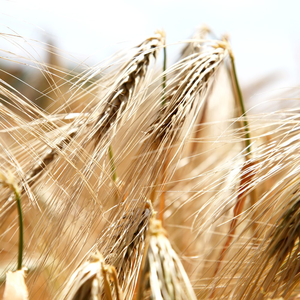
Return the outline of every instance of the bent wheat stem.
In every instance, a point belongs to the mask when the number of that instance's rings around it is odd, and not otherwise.
[[[23,216],[21,203],[20,190],[18,185],[13,175],[9,170],[7,174],[6,174],[0,171],[0,182],[4,187],[8,187],[14,193],[17,204],[18,213],[19,219],[19,240],[18,255],[18,259],[17,270],[22,270],[23,251],[24,245],[24,237],[23,220]]]

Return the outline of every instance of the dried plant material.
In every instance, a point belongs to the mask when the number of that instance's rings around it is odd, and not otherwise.
[[[181,262],[166,236],[166,231],[162,228],[161,221],[151,218],[147,235],[146,246],[144,254],[138,282],[136,300],[151,299],[172,299],[176,300],[185,299],[196,299],[192,286]]]
[[[194,34],[193,34],[190,42],[186,44],[186,46],[182,49],[180,58],[182,59],[194,53],[200,53],[202,49],[201,50],[202,47],[205,43],[205,39],[207,36],[211,31],[211,30],[208,26],[204,25],[203,25],[198,28],[197,29]]]
[[[28,65],[40,68],[45,79],[50,83],[46,86],[32,86],[22,77],[39,100],[51,100],[51,105],[38,107],[32,98],[2,79],[0,83],[0,165],[3,170],[11,169],[13,173],[0,173],[0,181],[3,192],[0,199],[0,281],[4,282],[6,272],[16,266],[15,258],[18,241],[18,218],[14,198],[17,194],[22,197],[26,243],[26,265],[30,267],[26,282],[31,300],[44,299],[92,300],[135,299],[233,299],[279,299],[292,300],[299,295],[300,262],[299,247],[299,150],[300,130],[299,103],[293,101],[294,108],[268,113],[255,114],[250,109],[246,115],[232,60],[231,77],[226,67],[233,57],[228,41],[208,40],[209,28],[202,28],[186,44],[180,58],[166,69],[166,54],[161,61],[157,54],[163,49],[165,53],[172,46],[165,44],[164,32],[157,32],[136,46],[119,53],[91,68],[80,65],[80,73],[51,65],[56,63],[53,55],[63,57],[63,53],[51,46],[45,48],[52,56],[49,64],[35,62],[32,57],[28,59]],[[163,223],[153,219],[153,205],[159,216]],[[251,196],[252,191],[257,192],[257,200]],[[96,253],[86,260],[96,249],[103,255]],[[168,238],[162,225],[168,229]],[[31,78],[39,81],[40,75]]]
[[[299,261],[300,251],[300,201],[298,201],[289,207],[279,220],[276,227],[271,234],[271,239],[266,251],[266,260],[262,267],[268,270],[260,289],[266,293],[274,291],[274,296],[281,296],[286,297],[295,286],[299,284],[300,260]],[[255,285],[252,285],[251,290],[255,291]],[[263,299],[263,297],[260,293],[258,299]],[[270,267],[266,268],[268,264]]]
[[[131,207],[135,203],[130,203],[125,212],[121,212],[121,217],[117,213],[115,220],[112,224],[101,237],[99,243],[106,260],[110,264],[115,266],[118,272],[118,277],[126,298],[131,299],[134,292],[135,285],[140,268],[142,259],[142,254],[145,247],[145,235],[148,228],[149,221],[153,214],[152,206],[150,201],[146,201],[142,206]],[[125,200],[122,206],[125,207],[129,204]]]
[[[35,164],[27,175],[25,179],[25,181],[29,186],[33,185],[35,179],[36,180],[37,179],[49,164],[51,164],[58,155],[60,151],[64,149],[72,140],[76,134],[78,129],[74,128],[67,131],[66,137],[59,137],[55,142],[53,147],[52,145],[52,148],[45,152],[46,153],[42,156],[40,161],[39,161]]]
[[[165,102],[163,106],[161,104],[161,97],[157,99],[159,109],[153,117],[153,121],[148,128],[142,141],[138,146],[137,158],[131,166],[127,174],[128,181],[125,183],[133,198],[142,194],[144,198],[150,198],[152,202],[156,205],[155,189],[158,183],[164,190],[164,186],[169,180],[173,173],[178,158],[190,136],[192,128],[196,121],[198,115],[206,101],[207,94],[214,82],[214,77],[223,61],[227,56],[227,50],[222,47],[218,47],[218,43],[213,43],[207,46],[207,50],[199,55],[195,54],[179,62],[169,70],[167,70],[168,80],[165,97]],[[135,188],[138,186],[145,186],[140,191]],[[145,164],[151,166],[150,168],[144,168]],[[158,182],[162,178],[166,182]]]
[[[235,234],[236,228],[238,224],[238,219],[243,210],[245,203],[247,197],[249,193],[249,191],[253,185],[253,178],[256,173],[256,164],[249,160],[248,159],[241,170],[241,176],[239,188],[236,203],[234,207],[233,214],[233,218],[230,225],[229,233],[224,246],[222,250],[216,266],[215,275],[217,275],[221,264],[223,260]]]
[[[207,36],[211,31],[211,30],[208,26],[204,25],[200,26],[195,32],[192,37],[192,41],[189,42],[184,48],[181,52],[181,59],[185,58],[195,53],[199,53],[200,54],[204,49],[205,51],[205,38],[207,38]],[[196,128],[199,128],[204,121],[205,121],[205,117],[208,105],[208,102],[209,96],[208,96],[203,107],[201,114],[198,117],[197,125]],[[191,152],[191,156],[195,154],[196,154],[197,143],[193,143],[191,149],[190,154]],[[192,139],[196,139],[200,138],[200,130],[197,130],[194,134],[194,138]]]
[[[3,296],[3,300],[28,300],[28,292],[27,287],[25,281],[25,275],[26,271],[27,270],[23,269],[22,270],[18,270],[14,272],[9,271],[6,275],[6,279],[5,288]]]
[[[88,261],[83,264],[75,271],[70,280],[66,288],[67,290],[67,295],[62,298],[65,299],[75,300],[98,299],[105,299],[110,300],[114,299],[119,300],[123,300],[122,292],[118,282],[118,278],[116,270],[114,267],[106,264],[103,257],[100,253],[96,253]]]
[[[6,171],[8,172],[0,171],[0,183],[3,187],[7,187],[8,188],[12,191],[16,193],[20,194],[20,190],[16,180],[15,177],[10,170]]]
[[[170,134],[170,140],[173,141],[174,137],[179,134],[180,130],[185,127],[183,125],[189,114],[193,112],[195,114],[194,119],[200,108],[204,105],[208,88],[218,68],[228,53],[226,49],[219,47],[217,43],[213,49],[209,49],[200,54],[194,54],[179,63],[177,68],[174,69],[178,72],[174,80],[170,81],[169,88],[166,98],[166,102],[157,115],[157,119],[152,125],[149,134],[155,137],[155,142],[162,141]],[[195,101],[200,99],[199,104]]]
[[[250,257],[245,256],[245,265],[242,269],[239,277],[231,294],[234,299],[256,299],[261,300],[269,298],[274,299],[282,297],[285,299],[289,299],[299,284],[300,261],[299,258],[300,248],[299,243],[300,205],[300,201],[294,198],[284,207],[285,212],[278,216],[278,220],[273,227],[267,234],[259,245],[252,248]],[[239,263],[236,268],[234,266],[235,273],[243,265]],[[249,241],[244,244],[247,245]],[[284,208],[281,206],[281,210]]]
[[[70,143],[76,134],[78,130],[77,128],[72,128],[66,133],[66,137],[60,137],[55,140],[53,146],[49,149],[47,149],[40,159],[37,162],[35,161],[23,180],[20,181],[17,185],[18,190],[20,190],[19,195],[23,194],[28,188],[34,185],[43,174],[49,165],[53,163],[58,156],[61,151]],[[14,195],[11,195],[8,199],[8,203],[13,199]]]
[[[103,111],[97,121],[95,127],[98,128],[96,133],[97,143],[101,139],[102,135],[107,132],[113,123],[118,120],[128,105],[134,98],[141,82],[145,78],[147,70],[151,61],[151,57],[156,58],[157,54],[164,42],[165,34],[166,33],[158,31],[156,35],[145,40],[144,42],[137,46],[137,52],[131,60],[123,66],[120,72],[121,76],[119,75],[113,83],[112,91],[107,94],[103,101],[105,104]]]
[[[80,165],[82,160],[85,162],[80,170],[82,176],[78,176],[77,180],[74,180],[73,198],[71,202],[77,201],[84,188],[88,188],[94,199],[98,198],[96,195],[103,186],[103,181],[96,179],[95,187],[93,189],[89,183],[91,177],[98,178],[102,178],[109,173],[102,164],[107,155],[110,148],[114,154],[114,166],[111,178],[115,178],[119,154],[113,146],[113,141],[116,135],[130,120],[143,100],[148,89],[148,82],[151,69],[159,51],[164,42],[164,32],[157,32],[133,49],[134,54],[129,57],[125,56],[126,60],[120,67],[115,69],[101,80],[101,87],[99,90],[98,101],[93,101],[91,106],[85,109],[88,113],[89,117],[78,127],[77,132],[76,145],[80,144],[80,146],[72,152],[78,153],[78,157],[73,154],[75,162]],[[101,169],[102,175],[95,174],[95,169]],[[74,125],[70,124],[70,128],[74,130]],[[91,141],[93,145],[91,148]],[[80,171],[75,168],[77,172]],[[125,143],[124,147],[127,147]]]

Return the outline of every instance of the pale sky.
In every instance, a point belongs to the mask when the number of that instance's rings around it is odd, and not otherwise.
[[[120,49],[129,41],[138,42],[158,29],[166,30],[167,43],[171,44],[189,38],[195,28],[202,24],[206,24],[218,34],[229,33],[236,60],[237,68],[241,83],[245,85],[249,82],[267,75],[276,72],[282,77],[281,84],[295,85],[299,83],[300,73],[300,1],[256,0],[247,1],[235,0],[216,0],[202,1],[154,0],[150,1],[136,0],[125,1],[117,0],[105,1],[87,0],[83,1],[59,0],[46,1],[40,0],[16,0],[12,1],[0,0],[1,7],[0,32],[18,33],[26,38],[31,38],[46,42],[50,36],[59,48],[65,50],[68,55],[72,55],[81,60],[89,58],[86,62],[91,66]],[[0,47],[4,48],[9,46],[0,40]]]

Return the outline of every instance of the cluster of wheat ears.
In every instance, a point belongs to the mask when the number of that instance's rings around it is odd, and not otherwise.
[[[0,261],[1,289],[4,299],[71,299],[75,300],[118,299],[171,299],[297,299],[300,279],[300,164],[299,155],[300,121],[298,107],[251,114],[246,112],[235,68],[233,53],[227,38],[216,39],[206,27],[196,32],[193,38],[184,42],[178,60],[166,68],[167,48],[164,32],[159,31],[136,46],[118,53],[96,66],[75,74],[52,64],[34,62],[49,83],[49,88],[40,92],[52,101],[45,110],[4,80],[0,80],[1,103],[0,108],[0,181],[1,185],[0,212]]]

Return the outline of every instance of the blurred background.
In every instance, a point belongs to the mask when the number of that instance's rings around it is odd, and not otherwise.
[[[180,50],[179,42],[191,37],[195,29],[201,25],[206,24],[219,36],[225,33],[229,36],[236,59],[236,66],[241,85],[247,97],[252,97],[256,93],[262,93],[267,90],[279,92],[283,89],[293,89],[299,84],[300,66],[300,20],[299,16],[300,6],[300,1],[258,0],[247,1],[229,0],[192,1],[164,0],[141,1],[135,0],[125,1],[119,0],[103,1],[91,0],[79,1],[63,0],[41,1],[33,0],[19,1],[0,0],[1,6],[0,48],[5,51],[1,53],[2,59],[0,65],[8,65],[9,73],[17,72],[20,66],[10,64],[6,61],[17,61],[27,65],[29,60],[48,61],[55,58],[49,56],[49,46],[45,45],[49,43],[61,50],[55,50],[57,61],[51,63],[62,64],[66,69],[94,66],[115,52],[127,46],[138,42],[158,29],[164,29],[166,33],[167,44],[175,44],[175,47],[168,47],[168,54],[169,62],[175,59]],[[17,35],[22,37],[15,40],[8,35]],[[248,95],[251,89],[253,95]]]

